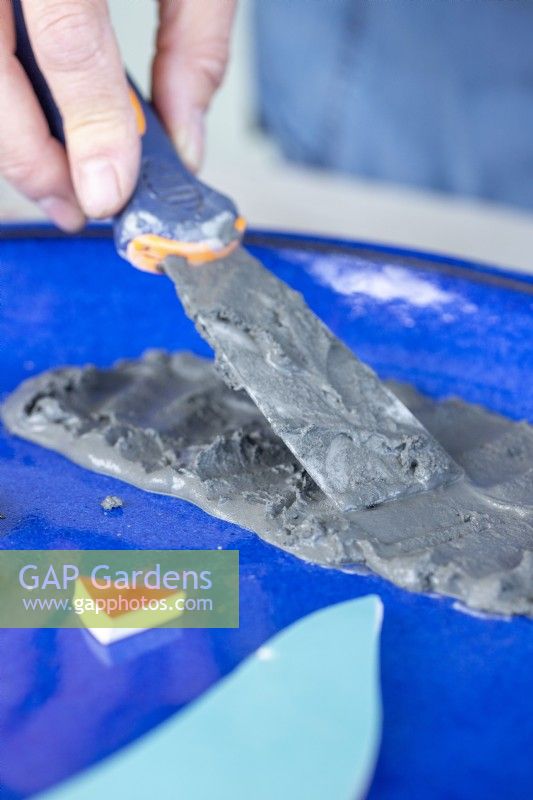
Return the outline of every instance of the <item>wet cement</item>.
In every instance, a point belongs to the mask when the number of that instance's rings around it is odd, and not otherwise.
[[[142,488],[190,500],[212,514],[256,532],[267,541],[297,556],[320,564],[355,571],[365,566],[408,590],[451,595],[471,608],[496,613],[533,615],[533,426],[512,421],[457,400],[434,402],[405,385],[388,385],[464,471],[464,476],[453,483],[364,510],[343,512],[328,498],[277,435],[246,393],[229,389],[211,363],[186,354],[150,353],[138,360],[118,362],[110,371],[92,367],[57,369],[26,381],[8,398],[1,412],[5,423],[12,432],[60,452],[87,468],[123,479]]]
[[[225,259],[192,268],[184,259],[173,257],[166,258],[163,268],[174,283],[181,302],[202,336],[214,348],[217,368],[230,387],[245,390],[267,419],[275,434],[279,436],[313,479],[342,511],[361,510],[395,498],[420,492],[456,480],[462,473],[449,455],[367,365],[363,364],[324,324],[310,309],[300,294],[290,288],[241,248]]]

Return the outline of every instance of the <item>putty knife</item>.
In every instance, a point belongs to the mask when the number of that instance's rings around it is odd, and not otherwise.
[[[301,296],[267,270],[239,245],[245,225],[231,200],[197,180],[182,164],[154,111],[130,82],[132,99],[142,136],[141,176],[131,200],[114,221],[115,244],[119,253],[140,269],[165,273],[174,281],[179,298],[202,336],[212,345],[223,376],[236,389],[245,389],[273,428],[320,487],[344,510],[362,509],[451,482],[460,476],[461,469],[399,400],[380,381],[374,372],[341,343],[308,307]],[[63,142],[62,120],[33,56],[19,7],[16,11],[18,55],[34,85],[54,135]]]

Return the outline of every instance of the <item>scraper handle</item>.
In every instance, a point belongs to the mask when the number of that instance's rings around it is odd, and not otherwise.
[[[16,57],[22,65],[31,83],[45,115],[52,135],[63,144],[65,143],[62,119],[47,83],[36,61],[26,27],[20,0],[12,0],[12,4],[16,31]]]
[[[231,200],[198,180],[181,161],[151,104],[146,102],[128,75],[130,97],[136,116],[139,133],[142,138],[140,171],[137,185],[130,200],[114,219],[114,236],[118,253],[135,266],[146,271],[158,272],[162,261],[169,255],[183,256],[191,263],[200,263],[222,257],[238,246],[246,224]],[[26,72],[42,107],[53,136],[65,144],[62,118],[46,81],[36,61],[26,27],[20,0],[13,0],[17,42],[16,55]]]
[[[149,271],[158,271],[158,265],[169,255],[183,256],[193,265],[223,257],[239,245],[245,228],[245,222],[230,199],[199,181],[180,160],[152,105],[146,102],[129,77],[130,95],[135,110],[142,143],[140,174],[136,189],[124,210],[116,217],[114,227],[116,247],[119,253],[137,267]]]

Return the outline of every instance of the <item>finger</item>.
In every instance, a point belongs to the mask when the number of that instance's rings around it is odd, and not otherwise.
[[[198,170],[202,159],[204,136],[204,115],[214,93],[222,81],[228,59],[231,28],[237,0],[160,0],[160,22],[157,37],[157,46],[152,73],[153,99],[166,127],[183,159],[191,169]]]
[[[29,32],[35,54],[62,115],[73,183],[82,206],[89,217],[104,217],[118,212],[131,195],[137,178],[140,148],[133,109],[130,104],[127,83],[105,0],[22,0]]]
[[[15,36],[11,4],[0,0],[0,173],[21,192],[37,203],[58,226],[71,232],[84,226],[84,216],[77,202],[70,177],[65,150],[50,134],[47,123],[23,69],[15,56]]]

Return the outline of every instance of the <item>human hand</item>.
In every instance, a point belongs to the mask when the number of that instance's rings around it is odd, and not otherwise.
[[[102,218],[117,213],[134,190],[139,168],[140,144],[124,71],[105,0],[22,0],[26,24],[36,58],[62,115],[67,149],[50,135],[46,120],[24,71],[15,56],[15,35],[11,2],[0,0],[0,173],[31,199],[62,229],[73,231],[83,226],[86,217]],[[197,170],[202,158],[204,137],[203,116],[223,77],[228,56],[230,35],[236,0],[160,0],[160,22],[152,74],[153,100],[167,130],[184,160],[191,169]]]

